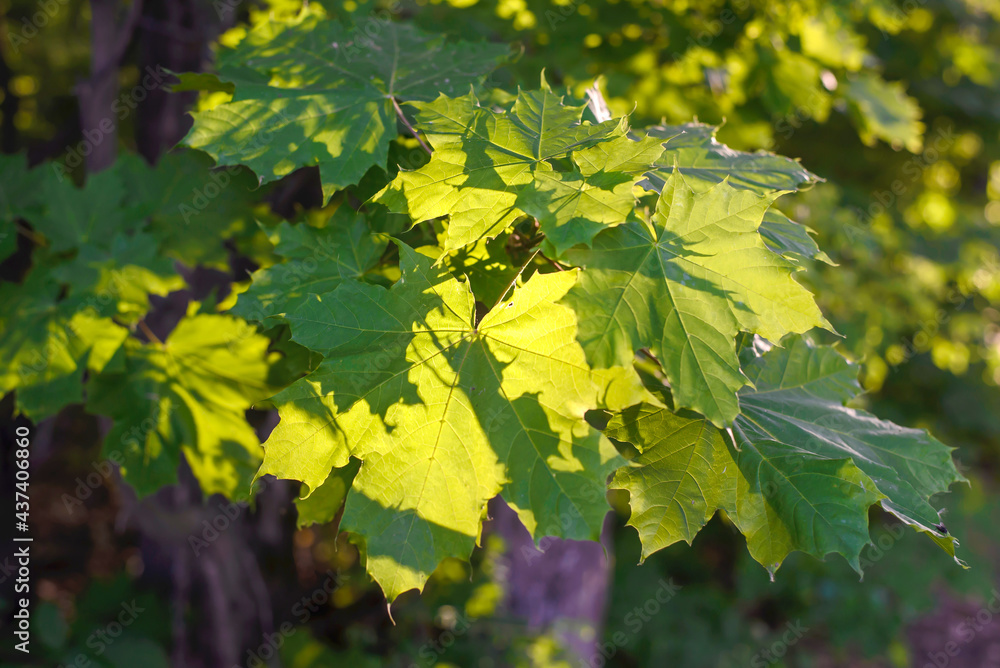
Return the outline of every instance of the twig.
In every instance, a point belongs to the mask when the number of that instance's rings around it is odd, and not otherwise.
[[[545,260],[551,264],[559,271],[566,271],[566,267],[554,260],[549,258],[543,254],[542,256],[544,260]]]
[[[432,154],[431,148],[426,144],[406,118],[401,108],[394,97],[390,97],[396,112],[401,121],[428,154]]]
[[[46,242],[44,238],[27,228],[22,226],[20,223],[16,223],[16,231],[30,240],[39,246],[47,246]]]
[[[524,264],[498,298],[490,310],[491,311],[501,302],[506,295],[513,287],[520,276],[527,267],[539,253],[540,249],[536,249]]]
[[[162,341],[156,336],[148,326],[143,319],[138,321],[138,325],[139,327],[151,342],[155,342],[157,344],[162,345]]]

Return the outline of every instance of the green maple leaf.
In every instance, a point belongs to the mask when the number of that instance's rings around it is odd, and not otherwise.
[[[637,204],[633,189],[636,177],[647,171],[663,151],[661,140],[654,137],[644,137],[637,142],[625,137],[616,137],[610,140],[573,153],[572,158],[577,167],[570,173],[541,168],[536,169],[533,183],[518,192],[517,205],[523,212],[536,218],[545,237],[547,255],[557,256],[575,245],[588,244],[603,229],[626,222]]]
[[[360,467],[360,460],[352,459],[345,467],[332,469],[324,482],[314,490],[306,490],[309,495],[295,499],[295,503],[298,514],[296,523],[299,528],[315,524],[325,524],[334,520],[343,506],[349,491]]]
[[[346,466],[351,455],[363,461],[346,502],[342,527],[363,537],[368,569],[391,600],[407,589],[418,588],[445,557],[468,557],[477,539],[486,502],[500,492],[535,536],[552,535],[583,539],[597,537],[606,510],[605,479],[622,462],[606,439],[583,420],[585,411],[608,403],[621,407],[635,402],[642,390],[625,371],[592,373],[577,342],[574,312],[557,302],[576,280],[576,271],[536,275],[477,322],[470,289],[428,258],[400,244],[402,277],[390,288],[345,281],[332,292],[314,297],[288,317],[294,340],[326,356],[320,368],[274,397],[282,419],[265,445],[265,459],[260,473],[301,480],[313,490],[323,483],[331,469]]]
[[[759,93],[761,100],[772,114],[788,120],[804,113],[810,118],[819,123],[826,123],[833,101],[832,97],[821,83],[822,65],[814,59],[788,49],[775,50],[765,49],[758,49],[759,65],[755,74],[756,83],[761,89]]]
[[[26,156],[21,154],[0,154],[0,261],[4,260],[16,251],[18,243],[18,231],[16,225],[16,220],[36,215],[43,200],[42,185],[44,179],[54,176],[49,170],[28,168]]]
[[[920,120],[922,113],[917,101],[906,94],[905,87],[899,82],[887,82],[875,74],[867,73],[847,80],[842,93],[847,101],[851,117],[858,127],[859,135],[865,144],[873,145],[880,139],[887,142],[902,145],[912,152],[920,152],[923,142],[924,125]]]
[[[726,179],[733,187],[749,189],[762,195],[775,190],[795,190],[822,180],[804,168],[795,160],[764,151],[751,153],[734,150],[715,140],[716,127],[699,123],[691,123],[676,126],[652,126],[644,130],[649,136],[663,139],[664,151],[647,177],[651,186],[659,191],[675,169],[683,174],[688,185],[697,192],[702,192]]]
[[[126,204],[121,169],[117,166],[90,177],[82,189],[48,169],[21,172],[10,184],[28,189],[23,198],[3,204],[8,215],[24,218],[44,239],[39,241],[27,279],[20,285],[5,283],[0,289],[6,307],[6,323],[0,343],[4,361],[0,376],[0,393],[16,389],[18,410],[36,420],[55,414],[65,405],[81,401],[84,371],[101,371],[129,333],[110,318],[128,323],[138,320],[149,309],[149,294],[163,295],[184,286],[170,260],[160,257],[157,241],[143,231],[144,216]],[[4,200],[14,193],[3,193]]]
[[[45,272],[32,272],[23,284],[0,283],[0,303],[4,304],[0,324],[0,396],[17,389],[17,411],[36,421],[55,415],[64,405],[82,401],[82,383],[84,371],[101,371],[128,335],[128,330],[105,317],[101,317],[80,298],[58,299],[63,288]]]
[[[39,211],[44,200],[43,186],[44,180],[55,177],[53,171],[46,169],[28,169],[26,155],[18,154],[0,154],[0,260],[5,259],[17,249],[17,232],[14,224],[17,219],[33,217]]]
[[[123,477],[142,497],[177,481],[177,470],[182,453],[206,494],[220,493],[234,499],[248,499],[251,481],[261,459],[261,448],[255,433],[243,415],[253,402],[274,392],[267,382],[270,363],[268,352],[269,340],[238,319],[217,315],[190,315],[181,321],[164,344],[143,344],[131,338],[119,352],[119,363],[94,376],[88,384],[87,411],[113,418],[115,422],[104,443],[104,456],[121,464]]]
[[[830,265],[837,266],[826,253],[820,250],[818,246],[811,236],[812,230],[801,224],[793,221],[783,214],[773,209],[769,209],[765,214],[764,218],[758,230],[767,246],[775,252],[800,265],[803,260],[818,260]]]
[[[567,294],[567,301],[577,312],[580,319],[579,338],[591,363],[599,367],[629,365],[636,351],[647,346],[660,361],[679,407],[692,408],[719,425],[731,422],[740,411],[736,391],[748,382],[738,367],[734,338],[739,331],[754,332],[773,342],[790,332],[804,332],[815,326],[828,326],[810,294],[791,277],[795,266],[766,248],[757,230],[768,206],[777,197],[736,189],[723,181],[703,193],[695,194],[677,172],[664,185],[652,221],[630,222],[601,233],[595,238],[592,249],[575,249],[564,254],[568,262],[585,268],[578,285]]]
[[[213,159],[198,151],[181,151],[165,154],[152,168],[139,156],[125,155],[118,159],[114,168],[120,172],[127,191],[126,201],[133,211],[150,220],[145,230],[159,240],[161,253],[188,264],[228,268],[229,251],[222,242],[234,238],[238,246],[260,232],[255,222],[255,205],[263,196],[256,179],[250,171],[242,168],[213,169]]]
[[[35,176],[28,167],[25,155],[17,154],[0,154],[0,220],[6,224],[17,218],[21,217],[25,195],[31,195],[31,190],[25,186],[34,186]]]
[[[764,151],[751,153],[733,150],[715,140],[717,127],[698,123],[675,126],[657,126],[645,129],[649,136],[664,140],[664,150],[654,169],[647,174],[647,180],[640,185],[660,190],[675,168],[683,175],[688,185],[696,192],[704,192],[725,179],[733,187],[747,189],[762,195],[778,190],[793,191],[810,186],[822,180],[801,166],[798,161]],[[827,255],[820,250],[810,236],[809,229],[770,209],[758,229],[771,249],[797,262],[803,259],[814,259],[833,264]]]
[[[149,295],[165,295],[184,287],[184,279],[176,273],[173,261],[160,255],[158,242],[149,234],[141,232],[128,236],[119,233],[98,243],[82,243],[73,257],[63,260],[49,256],[41,258],[40,265],[34,271],[50,270],[55,279],[69,286],[68,293],[81,299],[83,304],[102,316],[115,317],[122,322],[133,323],[142,318],[150,308]]]
[[[33,274],[46,273],[39,281],[59,282],[67,286],[67,295],[78,298],[66,304],[65,308],[91,309],[97,316],[113,316],[127,322],[135,322],[149,309],[149,294],[163,295],[183,287],[185,281],[176,273],[172,261],[161,256],[159,242],[146,231],[148,212],[129,199],[124,177],[133,170],[133,160],[123,160],[106,170],[91,176],[83,188],[76,188],[70,180],[61,178],[53,171],[36,169],[27,174],[32,177],[36,200],[29,196],[19,212],[45,239],[35,254]]]
[[[632,204],[632,177],[625,172],[603,173],[593,164],[599,157],[581,158],[575,174],[557,174],[549,162],[592,147],[604,140],[623,137],[627,129],[625,118],[593,124],[581,120],[585,106],[566,105],[561,96],[554,95],[543,80],[541,91],[520,91],[510,111],[500,112],[479,106],[474,92],[456,99],[442,96],[430,103],[416,103],[418,127],[425,133],[434,149],[430,162],[414,171],[402,171],[375,199],[398,213],[406,213],[417,223],[444,216],[450,216],[446,250],[455,250],[484,238],[493,238],[524,213],[548,211],[548,203],[565,210],[562,215],[546,213],[546,227],[553,231],[560,246],[573,242],[567,221],[585,218],[574,214],[576,207],[599,218],[621,223]],[[616,143],[615,155],[622,167],[635,170],[635,163],[658,152],[655,142],[632,142]],[[599,228],[589,228],[578,234],[589,240]],[[565,228],[565,240],[556,231]]]
[[[83,188],[76,188],[70,181],[58,178],[54,173],[42,178],[40,186],[44,194],[39,212],[29,217],[29,221],[35,229],[46,237],[53,252],[62,252],[72,250],[86,243],[104,245],[116,234],[141,225],[141,218],[135,217],[132,211],[122,205],[126,192],[122,177],[118,169],[111,168],[90,176]]]
[[[933,534],[942,534],[934,528],[942,522],[939,513],[928,502],[929,498],[948,489],[951,484],[965,480],[957,471],[948,448],[922,430],[904,428],[878,419],[863,411],[844,407],[842,403],[859,395],[858,368],[829,347],[814,348],[798,338],[784,348],[773,350],[745,370],[758,391],[742,400],[743,413],[737,438],[768,439],[796,445],[824,457],[835,458],[850,455],[858,467],[872,478],[879,490],[887,496],[881,506],[908,524]]]
[[[447,241],[447,227],[444,231],[438,234],[439,246],[422,246],[416,250],[441,262],[442,266],[454,275],[467,277],[477,300],[486,305],[498,302],[518,275],[520,267],[513,265],[505,247],[511,236],[509,232],[502,233],[492,239],[481,239],[474,243],[455,250],[444,251]]]
[[[4,260],[11,255],[17,250],[17,233],[12,225],[10,226],[4,226],[0,231],[0,261]]]
[[[364,214],[356,212],[346,205],[342,205],[319,227],[304,223],[293,225],[283,222],[270,234],[276,253],[287,261],[256,271],[252,277],[252,283],[248,290],[240,295],[231,312],[250,321],[265,323],[269,326],[284,321],[287,314],[295,311],[313,294],[321,294],[331,291],[344,280],[363,276],[377,264],[387,245],[386,237],[373,235],[372,230]]]
[[[734,422],[729,437],[697,415],[642,404],[613,417],[606,431],[611,438],[632,443],[641,451],[630,466],[617,472],[611,487],[629,490],[632,515],[628,523],[639,531],[645,556],[681,540],[689,542],[716,511],[723,508],[746,536],[751,554],[773,573],[791,551],[799,550],[820,558],[833,551],[841,554],[860,572],[859,554],[868,542],[867,509],[875,503],[933,538],[954,556],[954,540],[936,528],[941,518],[927,501],[961,479],[946,447],[922,430],[906,429],[843,405],[858,394],[857,368],[830,347],[814,347],[798,336],[749,363],[746,370],[756,387],[740,390],[743,412]]]
[[[633,466],[619,469],[610,487],[629,491],[631,512],[628,525],[637,528],[642,544],[642,558],[681,540],[691,543],[696,535],[712,515],[723,506],[728,495],[723,483],[724,475],[732,473],[723,469],[732,462],[720,433],[710,422],[693,414],[679,415],[661,406],[642,404],[628,409],[612,418],[604,432],[609,437],[634,444],[642,453],[632,461]]]
[[[373,35],[313,16],[303,16],[287,23],[271,22],[253,31],[233,50],[220,56],[218,81],[232,85],[233,99],[210,110],[194,113],[194,125],[182,143],[208,152],[221,165],[244,164],[258,174],[262,183],[276,180],[303,166],[318,166],[326,200],[335,191],[356,183],[372,167],[385,168],[389,143],[397,137],[395,104],[434,97],[437,93],[456,94],[479,82],[504,59],[509,49],[503,45],[452,43],[426,34],[411,25],[393,22],[382,23]],[[188,87],[219,88],[204,78],[185,77],[181,83]]]

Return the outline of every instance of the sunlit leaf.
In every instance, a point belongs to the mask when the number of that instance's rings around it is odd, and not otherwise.
[[[736,356],[734,338],[738,331],[753,332],[773,341],[790,332],[804,332],[816,326],[827,326],[811,295],[791,278],[795,266],[767,249],[757,231],[765,212],[776,195],[759,195],[721,183],[702,193],[695,194],[677,172],[666,182],[651,222],[631,222],[599,234],[591,249],[575,249],[566,254],[567,261],[585,268],[579,283],[566,297],[581,319],[579,337],[590,362],[598,367],[629,364],[637,351],[648,347],[661,362],[679,406],[697,410],[719,426],[731,422],[740,411],[736,391],[747,383]]]

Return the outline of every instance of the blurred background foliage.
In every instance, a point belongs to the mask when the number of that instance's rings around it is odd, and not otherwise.
[[[788,216],[809,226],[836,266],[813,262],[802,276],[843,338],[828,337],[864,364],[865,399],[879,414],[902,424],[926,427],[952,446],[972,484],[942,501],[971,570],[961,571],[935,547],[873,516],[874,549],[863,582],[842,562],[791,559],[772,583],[746,552],[741,538],[717,518],[692,546],[674,545],[638,567],[639,541],[619,511],[612,534],[614,563],[605,626],[597,640],[613,656],[591,665],[650,666],[922,666],[950,628],[989,600],[1000,563],[997,480],[1000,447],[1000,0],[664,1],[644,0],[324,0],[320,5],[333,17],[379,16],[413,21],[429,31],[520,44],[520,58],[497,75],[504,84],[533,85],[543,67],[549,80],[582,96],[596,78],[614,113],[632,113],[633,124],[701,122],[720,124],[719,141],[742,150],[766,149],[797,158],[827,182],[778,201]],[[423,596],[405,595],[387,617],[384,602],[358,566],[355,549],[330,526],[295,531],[293,556],[266,560],[268,586],[290,588],[274,621],[292,629],[242,656],[243,665],[274,665],[278,654],[286,666],[570,666],[556,632],[541,633],[502,613],[506,548],[500,536],[487,535],[470,571],[459,564],[440,568]],[[105,509],[116,505],[116,492],[104,490],[72,521],[53,512],[52,529],[84,532],[85,552],[73,566],[54,561],[36,612],[43,665],[72,662],[80,654],[103,666],[167,665],[169,616],[133,558],[140,538],[116,525]],[[90,5],[82,0],[1,0],[0,150],[27,151],[31,163],[60,158],[79,175],[72,153],[82,140],[77,93],[91,69]],[[298,1],[251,2],[200,0],[184,5],[196,59],[210,63],[207,33],[233,41],[249,23],[299,11]],[[118,78],[127,110],[119,119],[120,150],[143,153],[142,121],[151,103],[131,96],[151,59],[137,39],[122,62]],[[227,248],[264,265],[271,261],[242,204],[209,229],[230,239]],[[90,634],[115,622],[121,601],[135,598],[149,607],[110,652],[99,651]],[[92,427],[69,427],[95,449],[68,462],[49,461],[41,474],[58,498],[59,480],[84,475],[99,446]],[[226,269],[227,254],[179,239],[165,241],[165,252],[187,264]],[[648,623],[636,624],[630,613],[645,603],[659,578],[673,578],[682,588]],[[1000,644],[1000,627],[975,636],[950,665],[985,666],[990,643]],[[315,613],[297,615],[294,601],[315,591],[328,571],[340,571],[343,581]],[[140,25],[153,33],[171,20],[169,3],[148,3]],[[18,234],[0,237],[0,257],[14,252]],[[795,624],[810,631],[789,646],[782,639]],[[58,418],[64,425],[85,416],[72,411]]]

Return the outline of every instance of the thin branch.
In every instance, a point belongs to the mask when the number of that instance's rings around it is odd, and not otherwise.
[[[145,322],[144,319],[138,321],[138,326],[148,338],[150,342],[154,342],[157,344],[162,345],[162,341],[155,335]]]
[[[398,117],[405,126],[428,154],[432,154],[431,148],[426,144],[406,118],[401,108],[394,97],[390,97]]]
[[[490,310],[491,311],[501,302],[506,295],[514,286],[517,280],[539,252],[541,249],[536,249],[524,264],[498,298]]]
[[[545,260],[551,264],[559,271],[566,271],[566,267],[562,265],[558,262],[554,260],[549,258],[543,254],[542,256],[544,260]]]
[[[47,244],[45,239],[41,236],[20,224],[21,223],[16,223],[16,231],[30,240],[39,246],[46,246]]]

